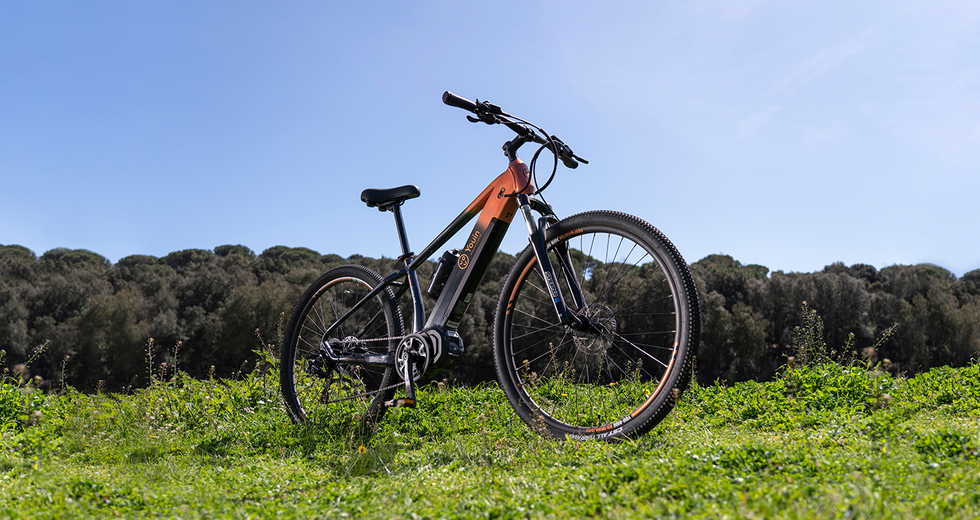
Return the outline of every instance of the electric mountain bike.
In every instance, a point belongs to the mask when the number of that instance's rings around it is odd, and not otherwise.
[[[415,185],[364,190],[360,199],[370,207],[392,212],[401,248],[400,269],[385,277],[361,265],[347,265],[331,269],[314,282],[295,306],[285,332],[281,358],[281,388],[292,422],[324,427],[361,428],[378,422],[390,407],[415,407],[417,384],[422,377],[457,366],[464,355],[464,342],[456,330],[512,220],[521,214],[529,235],[529,246],[518,255],[499,295],[493,331],[493,352],[499,384],[520,418],[540,434],[562,438],[616,440],[643,434],[664,418],[688,383],[700,333],[700,315],[696,287],[683,257],[662,233],[640,218],[613,211],[592,211],[560,219],[541,194],[554,179],[559,159],[570,169],[587,162],[553,134],[488,102],[470,101],[446,91],[442,102],[471,112],[468,121],[504,125],[517,134],[502,147],[510,165],[418,254],[412,253],[400,207],[421,193]],[[415,272],[476,216],[480,215],[461,248],[443,253],[425,290]],[[542,149],[555,155],[551,176],[539,187],[534,171]],[[530,142],[540,145],[529,166],[517,157],[518,148]],[[436,300],[427,314],[422,297],[423,289]],[[404,320],[400,301],[405,294],[411,316]]]

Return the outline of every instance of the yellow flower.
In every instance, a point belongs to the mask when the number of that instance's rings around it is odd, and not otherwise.
[[[368,451],[367,450],[366,446],[362,445],[360,445],[357,451],[358,451],[359,454],[364,454]]]

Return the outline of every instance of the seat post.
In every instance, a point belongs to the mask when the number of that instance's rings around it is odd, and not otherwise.
[[[396,203],[389,206],[394,215],[398,235],[402,251],[402,256],[399,260],[405,261],[409,259],[413,254],[410,249],[407,234],[400,209],[402,203]]]
[[[412,333],[419,332],[424,328],[425,318],[425,312],[421,292],[421,288],[418,281],[416,271],[413,269],[407,269],[407,280],[411,291],[413,306]],[[390,209],[393,213],[395,218],[396,226],[402,251],[402,255],[398,260],[404,263],[407,268],[409,267],[414,256],[410,249],[407,234],[400,209],[402,202],[398,202],[391,205]]]

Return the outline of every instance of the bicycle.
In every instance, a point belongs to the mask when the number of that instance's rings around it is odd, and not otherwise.
[[[298,301],[285,331],[281,360],[281,386],[286,407],[293,423],[326,425],[340,420],[340,428],[366,427],[378,422],[390,407],[415,407],[416,386],[421,378],[457,366],[465,351],[457,328],[514,216],[523,216],[531,244],[518,256],[500,292],[494,323],[494,359],[500,387],[521,419],[540,434],[561,438],[618,440],[643,434],[665,418],[690,379],[700,332],[700,318],[696,286],[680,253],[660,231],[637,217],[610,211],[593,211],[559,219],[542,193],[554,180],[559,159],[570,169],[587,162],[553,134],[488,102],[470,101],[446,91],[442,102],[471,112],[468,121],[505,125],[518,135],[502,147],[510,165],[417,255],[411,251],[401,209],[406,201],[421,196],[416,185],[364,190],[360,199],[369,206],[393,213],[401,250],[399,270],[385,277],[361,265],[334,267],[315,281]],[[462,249],[444,252],[425,291],[436,301],[427,315],[416,270],[479,214]],[[539,189],[535,172],[538,156],[547,148],[555,157],[551,176]],[[526,142],[540,145],[528,167],[516,154]],[[411,316],[406,329],[399,300],[409,292]]]

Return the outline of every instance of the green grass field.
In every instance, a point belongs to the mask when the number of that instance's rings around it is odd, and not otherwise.
[[[318,431],[291,425],[281,406],[274,371],[258,372],[235,381],[172,379],[128,395],[86,395],[68,390],[46,395],[9,376],[0,389],[0,518],[145,517],[180,518],[563,518],[567,517],[654,518],[954,518],[980,516],[980,363],[961,369],[937,369],[907,380],[873,369],[825,364],[788,370],[773,382],[690,388],[664,423],[639,440],[615,445],[553,441],[538,437],[519,420],[496,385],[467,389],[431,385],[421,390],[419,409],[391,411],[372,435]]]

